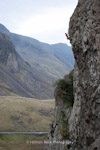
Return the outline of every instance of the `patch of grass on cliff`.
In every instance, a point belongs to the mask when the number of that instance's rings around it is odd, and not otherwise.
[[[62,99],[66,102],[68,102],[72,107],[74,102],[73,89],[73,75],[74,74],[70,73],[67,81],[67,79],[60,79],[57,81],[56,81],[55,85],[59,91],[59,97]]]

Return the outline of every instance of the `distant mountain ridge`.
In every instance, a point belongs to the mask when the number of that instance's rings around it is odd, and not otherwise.
[[[0,32],[7,34],[11,33],[10,32],[4,25],[0,24]]]
[[[36,98],[41,99],[44,97],[45,99],[51,97],[53,97],[53,93],[52,84],[50,83],[42,77],[36,69],[34,69],[22,59],[19,55],[15,50],[15,48],[9,36],[5,34],[1,33],[0,34],[0,95],[19,95],[25,97],[32,97]]]
[[[24,60],[28,62],[31,66],[36,68],[38,65],[38,70],[39,72],[44,74],[51,78],[56,79],[61,78],[73,68],[74,63],[74,59],[71,47],[70,47],[65,44],[60,43],[58,44],[54,44],[50,45],[50,44],[43,43],[35,39],[28,37],[12,33],[2,25],[0,23],[0,31],[6,33],[7,34],[10,36],[15,46],[16,50]],[[4,29],[1,31],[1,26]]]
[[[22,71],[16,75],[18,79],[19,78],[25,85],[25,81],[27,81],[27,86],[31,91],[31,97],[40,98],[52,98],[53,96],[53,85],[52,87],[53,82],[59,78],[61,78],[73,68],[74,63],[74,59],[73,54],[71,48],[65,44],[60,44],[62,43],[56,44],[52,44],[52,45],[44,43],[39,42],[39,41],[32,38],[27,37],[20,35],[15,34],[10,32],[6,27],[1,24],[0,25],[0,32],[1,32],[8,35],[11,39],[14,45],[17,52],[18,58],[23,62],[22,64],[24,64],[24,71]],[[35,84],[33,81],[35,78]],[[8,57],[10,57],[9,60],[11,59],[11,56]],[[19,66],[21,66],[21,63],[20,64]],[[37,84],[38,86],[38,87],[36,86]],[[24,75],[27,74],[26,76]],[[30,76],[31,73],[31,78]]]

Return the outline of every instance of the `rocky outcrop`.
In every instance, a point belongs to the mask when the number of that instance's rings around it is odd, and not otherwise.
[[[10,71],[14,72],[18,72],[19,68],[18,70],[18,64],[16,58],[16,56],[15,55],[10,53],[7,60],[7,67],[8,67]]]
[[[57,86],[55,90],[55,118],[52,124],[51,125],[49,135],[49,139],[48,150],[61,150],[65,149],[70,146],[70,141],[69,124],[69,119],[71,114],[73,103],[73,72],[70,72],[70,74],[65,76],[64,79],[61,79],[57,81],[56,86]]]
[[[18,72],[19,69],[17,57],[17,52],[16,54],[15,48],[10,38],[10,37],[5,34],[0,33],[0,63],[2,63],[2,64],[7,66],[8,70],[14,72]]]
[[[69,128],[71,136],[73,140],[73,149],[78,150],[78,149],[83,150],[99,150],[100,148],[100,144],[96,144],[100,137],[100,84],[100,1],[98,0],[87,0],[83,2],[83,0],[79,0],[78,5],[72,17],[71,16],[69,31],[70,39],[72,46],[76,62],[74,72],[74,97],[75,101],[72,113],[70,119],[70,128]]]
[[[74,95],[74,104],[71,112],[69,118],[69,127],[68,125],[69,138],[71,142],[71,144],[65,147],[63,147],[62,150],[100,150],[100,1],[98,0],[79,0],[78,4],[70,20],[69,30],[69,34],[71,43],[75,58],[74,77],[73,81]],[[52,147],[52,150],[56,149],[56,147]],[[59,123],[59,126],[63,123],[59,122]],[[57,113],[55,117],[56,119],[57,117]],[[60,145],[58,149],[61,149]],[[60,109],[59,112],[62,108],[58,108]],[[59,130],[56,132],[59,133]]]

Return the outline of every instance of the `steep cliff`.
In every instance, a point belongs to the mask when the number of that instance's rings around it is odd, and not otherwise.
[[[70,39],[72,46],[76,62],[74,72],[74,97],[75,101],[72,114],[71,113],[70,124],[70,133],[74,143],[73,145],[73,149],[90,150],[99,150],[100,148],[100,1],[98,0],[79,0],[78,5],[70,21],[69,31]],[[99,139],[99,144],[98,142]]]
[[[0,63],[6,66],[7,66],[8,70],[14,72],[18,72],[19,68],[18,60],[18,56],[17,52],[16,52],[13,44],[10,38],[10,37],[5,34],[0,33]]]
[[[68,129],[70,144],[65,144],[65,146],[60,145],[57,149],[57,145],[55,145],[51,143],[49,145],[49,149],[53,150],[55,149],[64,150],[100,150],[100,1],[98,0],[79,0],[78,4],[70,20],[69,28],[69,32],[70,40],[74,54],[75,59],[74,76],[73,82],[74,98],[74,104],[69,116],[68,117],[68,124],[66,122],[66,127],[68,126]],[[63,102],[63,107],[59,107],[59,108],[58,112],[66,106]],[[66,119],[67,112],[63,118],[64,119]],[[55,118],[56,121],[58,115],[56,113]],[[59,126],[63,125],[61,124],[63,123],[59,122]],[[56,133],[55,135],[57,140],[57,134]],[[66,137],[65,140],[68,140],[68,137]],[[59,133],[59,130],[56,132]],[[59,118],[61,118],[60,116],[59,114]],[[54,132],[55,133],[55,129]]]

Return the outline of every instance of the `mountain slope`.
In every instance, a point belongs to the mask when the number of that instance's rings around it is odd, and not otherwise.
[[[55,80],[59,78],[61,78],[73,68],[74,62],[73,54],[71,48],[65,44],[57,44],[51,45],[44,43],[39,42],[39,41],[32,38],[27,37],[15,34],[8,31],[8,29],[6,29],[6,27],[1,27],[4,26],[0,24],[0,30],[0,31],[5,33],[6,32],[11,38],[15,46],[16,50],[25,61],[29,63],[32,67],[36,69],[38,68],[39,73],[43,75],[46,79],[50,80],[50,82]],[[66,61],[66,55],[68,59]],[[3,30],[1,30],[1,28],[3,28]]]
[[[8,35],[1,33],[0,34],[0,95],[8,95],[17,94],[21,96],[39,98],[39,99],[44,98],[54,97],[53,96],[53,94],[52,83],[51,83],[42,76],[41,75],[35,68],[33,68],[27,63],[23,60],[15,50],[15,48],[11,40]]]

